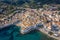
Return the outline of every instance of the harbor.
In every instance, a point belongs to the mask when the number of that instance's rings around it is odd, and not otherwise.
[[[19,28],[20,28],[19,31],[20,34],[23,35],[29,35],[29,33],[36,30],[45,34],[49,36],[50,37],[60,40],[59,37],[60,39],[60,10],[59,9],[60,5],[54,5],[48,4],[50,5],[47,4],[42,6],[42,8],[40,8],[36,9],[27,7],[28,8],[23,8],[19,6],[12,6],[8,4],[6,6],[6,2],[5,4],[2,3],[0,3],[4,5],[1,5],[1,6],[0,10],[1,8],[0,12],[1,16],[0,14],[0,29],[3,29],[4,31],[4,28],[7,28],[12,25],[14,25]],[[42,40],[44,40],[43,38]],[[12,27],[13,27],[14,26],[12,26]],[[15,29],[14,28],[14,30],[15,30]],[[13,35],[13,34],[12,33],[12,35]],[[37,33],[37,35],[38,35],[38,34]],[[39,35],[39,37],[40,37],[40,36]],[[38,40],[39,40],[39,39],[38,38]],[[41,40],[41,39],[40,38],[40,40]]]
[[[0,40],[12,40],[10,39],[15,40],[29,40],[27,39],[32,40],[55,40],[55,39],[50,37],[43,33],[35,30],[30,32],[29,33],[24,35],[19,32],[21,29],[19,28],[15,25],[11,25],[5,28],[1,29],[0,30]]]

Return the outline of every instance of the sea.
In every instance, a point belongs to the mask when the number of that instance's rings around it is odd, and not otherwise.
[[[19,27],[15,25],[12,25],[5,28],[1,29],[0,30],[0,40],[54,40],[56,39],[52,38],[41,32],[36,30],[34,30],[29,33],[25,34],[24,35],[20,33],[20,29],[21,31],[20,27]]]
[[[16,26],[17,25],[12,25],[5,28],[1,29],[0,30],[0,40],[54,40],[56,39],[52,38],[45,34],[39,31],[35,30],[30,32],[31,33],[24,34],[24,35],[20,33],[20,29],[21,31],[20,27]],[[9,2],[5,0],[6,1],[2,1],[9,4],[11,3]],[[20,3],[21,3],[21,2],[20,1]],[[15,6],[15,3],[14,4]]]

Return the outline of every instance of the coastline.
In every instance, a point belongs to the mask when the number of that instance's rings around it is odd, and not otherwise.
[[[43,30],[45,29],[36,29],[39,31],[45,34],[50,37],[55,38],[53,39],[59,40],[60,38],[58,38],[52,35],[50,35],[45,31]]]
[[[46,35],[55,39],[59,39],[55,37],[50,35],[42,29],[36,29]],[[9,24],[11,25],[4,26],[6,27],[14,24]],[[32,31],[33,31],[33,30],[32,29]],[[27,34],[28,34],[28,33],[27,32]],[[23,33],[23,35],[24,35],[24,34]]]
[[[18,20],[14,22],[9,24],[6,24],[2,26],[0,26],[0,29],[7,27],[11,25],[14,25],[20,22],[19,20]]]
[[[23,35],[19,33],[19,30],[20,28],[18,28],[18,26],[15,25],[15,26],[13,25],[3,29],[2,32],[0,33],[1,36],[0,38],[1,38],[1,40],[4,39],[4,40],[8,40],[8,39],[15,39],[15,40],[20,40],[21,39],[21,40],[55,40],[52,38],[44,34],[45,34],[36,30],[30,32],[30,33]],[[3,35],[5,36],[3,37]],[[10,38],[9,36],[11,36]],[[8,36],[8,35],[10,35]],[[4,34],[5,33],[5,34]],[[2,38],[1,37],[2,37]],[[5,38],[5,39],[4,38]]]
[[[59,38],[58,37],[52,36],[48,34],[49,33],[44,30],[44,28],[41,29],[41,28],[37,28],[37,25],[35,29],[33,28],[31,29],[30,30],[29,29],[28,30],[24,30],[19,32],[23,32],[21,33],[23,36],[24,34],[28,34],[30,32],[33,31],[32,29],[42,32],[44,34],[52,38],[54,38],[54,39],[59,40]],[[20,26],[20,25],[17,25],[17,26]],[[22,29],[21,29],[22,30]],[[28,30],[29,30],[29,31]]]
[[[46,35],[52,38],[57,40],[60,40],[60,19],[59,18],[60,18],[60,14],[59,13],[60,13],[60,10],[59,9],[60,6],[59,6],[57,4],[54,6],[54,4],[53,5],[50,5],[48,4],[48,5],[42,5],[42,8],[39,7],[37,10],[36,8],[30,8],[30,7],[24,8],[25,6],[24,6],[26,4],[22,5],[21,7],[17,5],[13,6],[13,4],[11,5],[10,4],[7,4],[7,5],[5,4],[4,6],[4,3],[3,2],[1,6],[2,8],[1,9],[3,10],[0,12],[8,14],[8,16],[7,15],[3,15],[1,17],[3,17],[2,19],[4,20],[1,20],[1,23],[0,23],[1,25],[0,25],[0,29],[5,29],[7,27],[12,25],[16,25],[11,27],[15,27],[16,26],[17,28],[18,26],[21,27],[21,29],[19,29],[19,32],[21,32],[19,33],[20,36],[22,34],[23,36],[24,34],[32,36],[33,39],[33,30],[37,30],[38,32],[43,32],[40,35],[36,35],[36,37],[38,37],[38,39],[37,40],[39,39],[40,36],[42,36],[42,34],[48,35]],[[43,28],[39,27],[39,26],[42,26],[39,24],[38,26],[37,23],[46,23],[42,25],[45,26],[45,27],[43,27]],[[54,33],[53,35],[51,35],[48,33],[51,31]],[[47,31],[44,29],[46,27],[46,29],[49,29]],[[14,31],[13,31],[12,34],[14,36],[14,34],[13,33]],[[44,37],[41,37],[41,38],[45,39]],[[13,28],[13,29],[11,29],[12,30],[14,29],[14,30],[17,30]],[[13,8],[11,9],[10,6]],[[6,32],[4,33],[5,36]],[[5,5],[6,5],[6,8],[5,8]],[[27,5],[27,6],[30,6],[30,5]],[[29,34],[31,32],[31,35]],[[38,33],[36,32],[34,33],[35,34],[35,33]],[[3,34],[1,33],[0,35]],[[24,7],[22,7],[23,5]],[[7,10],[5,10],[5,9],[7,9]],[[4,9],[5,11],[3,11]],[[5,18],[4,16],[6,16]],[[22,24],[20,25],[20,23]],[[34,24],[36,24],[35,26]],[[31,26],[32,24],[33,26]],[[54,34],[56,34],[55,36]],[[58,35],[57,37],[56,35]],[[49,40],[51,40],[50,38]],[[10,28],[7,28],[10,29]],[[31,6],[32,7],[32,5]],[[57,6],[55,7],[55,6]],[[7,11],[5,12],[5,11]],[[57,25],[55,26],[55,25]],[[9,31],[9,32],[11,32]],[[7,32],[7,33],[9,33]],[[22,33],[20,34],[20,33]],[[23,39],[21,38],[21,39]],[[35,39],[36,40],[36,38]],[[40,5],[40,4],[39,5]],[[34,5],[35,6],[35,5]],[[38,5],[37,5],[38,6]],[[20,22],[21,21],[21,22]],[[52,30],[51,30],[52,29]],[[8,30],[7,30],[8,31]],[[48,31],[49,30],[49,31]],[[3,32],[3,31],[2,31]],[[31,32],[32,31],[32,32]],[[29,37],[29,36],[28,36]],[[39,36],[39,37],[38,36]],[[3,37],[2,37],[3,38]],[[24,38],[24,37],[23,37]],[[30,39],[29,39],[30,40]],[[47,40],[47,39],[46,39]]]

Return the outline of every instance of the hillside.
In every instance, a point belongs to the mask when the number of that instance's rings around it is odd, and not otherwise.
[[[1,1],[6,2],[10,2],[11,4],[11,2],[19,4],[22,4],[27,2],[28,3],[35,3],[33,2],[37,3],[46,4],[54,3],[55,4],[60,4],[60,0],[0,0]]]

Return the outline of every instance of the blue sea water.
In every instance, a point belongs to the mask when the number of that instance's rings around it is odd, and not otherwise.
[[[53,40],[55,39],[51,38],[44,34],[35,30],[30,32],[30,33],[23,35],[19,32],[19,30],[20,28],[14,25],[12,25],[6,28],[0,29],[0,40]]]

